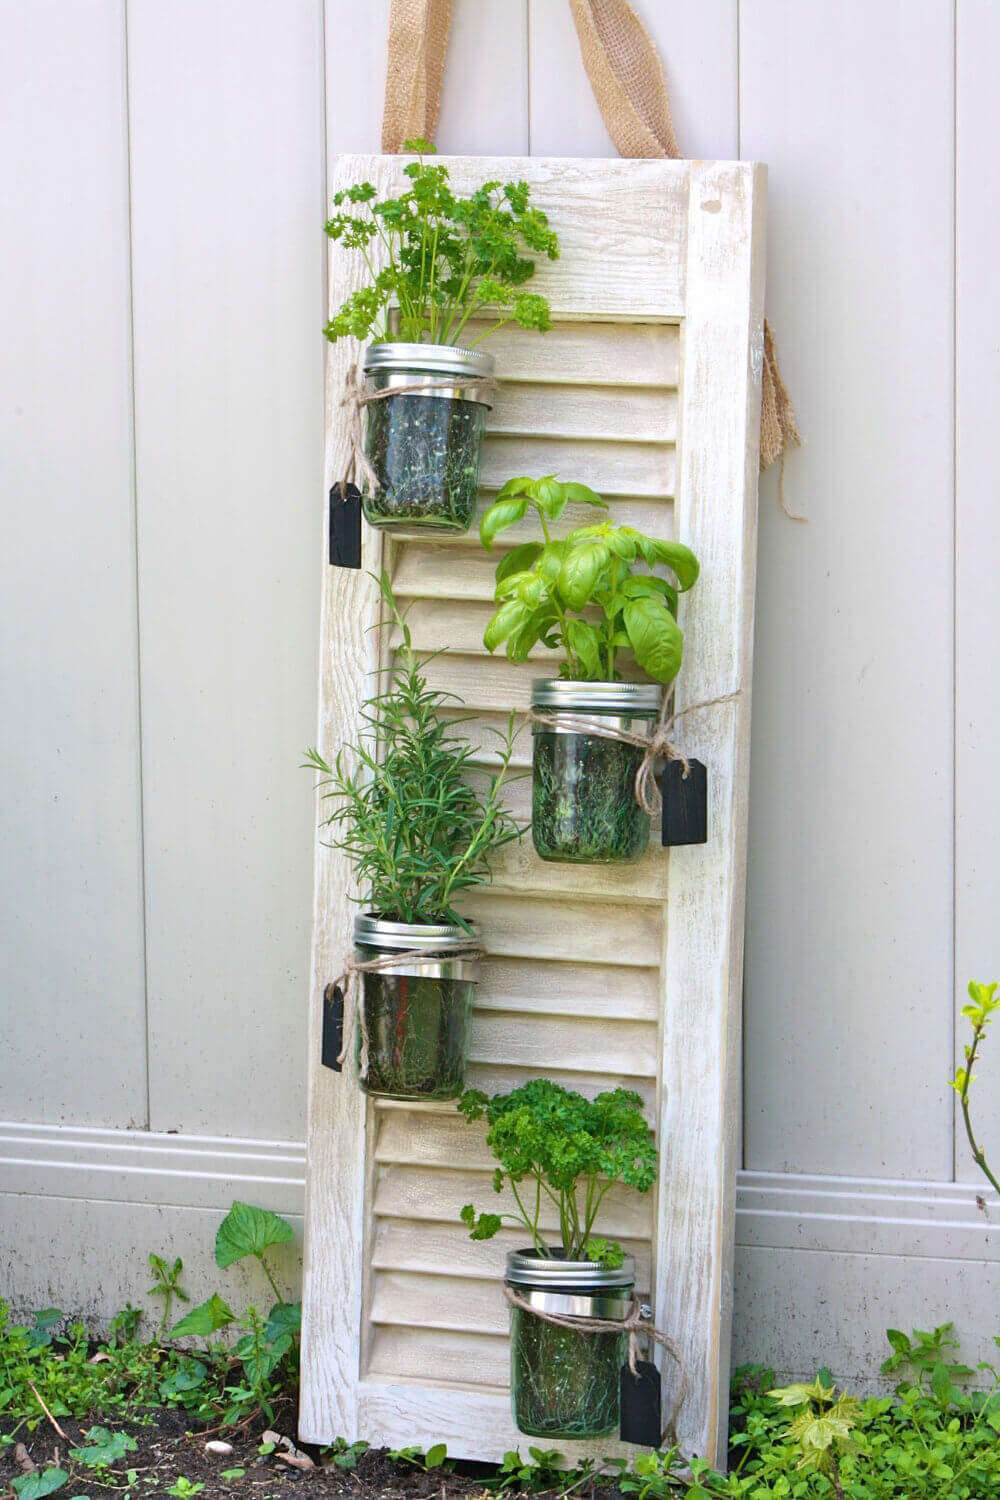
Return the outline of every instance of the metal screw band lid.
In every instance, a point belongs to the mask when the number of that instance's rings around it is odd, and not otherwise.
[[[531,703],[533,708],[545,710],[562,709],[580,714],[596,713],[653,717],[658,716],[663,699],[663,687],[658,684],[626,682],[595,682],[558,679],[535,679],[532,685]]]
[[[513,1288],[520,1286],[558,1291],[569,1288],[580,1290],[607,1288],[631,1288],[635,1281],[635,1265],[633,1257],[626,1255],[620,1267],[610,1268],[591,1261],[567,1260],[560,1253],[554,1252],[548,1257],[541,1256],[532,1249],[507,1253],[505,1279]]]
[[[484,379],[493,377],[495,368],[494,356],[484,352],[448,345],[402,342],[374,344],[366,350],[363,367],[365,375],[381,372],[427,374],[443,377],[457,376],[466,379]]]
[[[354,922],[354,942],[364,946],[397,951],[437,950],[452,947],[464,947],[477,940],[474,925],[472,935],[456,924],[415,924],[395,922],[382,919],[371,913],[356,915]]]

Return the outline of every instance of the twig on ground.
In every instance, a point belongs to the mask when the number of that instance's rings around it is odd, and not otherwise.
[[[68,1443],[70,1441],[67,1435],[61,1427],[35,1386],[29,1379],[28,1384],[48,1421],[58,1435],[63,1441]]]

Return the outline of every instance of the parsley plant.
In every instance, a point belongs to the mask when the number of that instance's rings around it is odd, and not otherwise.
[[[549,304],[543,296],[520,290],[535,272],[535,262],[524,250],[558,259],[558,240],[543,211],[529,205],[530,189],[526,182],[487,181],[466,198],[453,192],[447,167],[422,159],[435,148],[423,140],[406,141],[405,150],[418,152],[418,160],[403,168],[411,187],[399,197],[376,201],[377,190],[369,181],[354,185],[334,194],[335,215],[325,225],[327,235],[348,249],[361,252],[370,274],[369,283],[350,294],[323,330],[332,343],[345,336],[449,344],[457,344],[471,317],[494,313],[493,325],[470,341],[473,345],[509,321],[544,332],[551,326]],[[390,327],[390,313],[398,311],[398,325]]]

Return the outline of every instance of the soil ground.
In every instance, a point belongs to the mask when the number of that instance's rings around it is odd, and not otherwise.
[[[29,1462],[41,1471],[51,1464],[70,1471],[70,1478],[53,1500],[104,1497],[122,1500],[130,1488],[132,1500],[161,1500],[180,1477],[199,1487],[196,1500],[323,1500],[327,1497],[349,1497],[353,1500],[450,1500],[484,1495],[483,1477],[494,1472],[485,1465],[461,1464],[457,1471],[437,1469],[427,1473],[411,1465],[389,1459],[387,1450],[369,1449],[351,1471],[339,1468],[311,1444],[299,1444],[295,1437],[295,1405],[290,1399],[286,1408],[277,1410],[270,1431],[287,1436],[297,1453],[313,1461],[314,1469],[280,1460],[278,1453],[260,1454],[262,1435],[268,1424],[261,1419],[248,1430],[194,1431],[186,1414],[171,1408],[151,1412],[148,1423],[100,1418],[80,1422],[66,1417],[58,1418],[65,1440],[44,1420],[30,1433],[22,1426],[16,1434],[18,1445],[0,1449],[0,1494],[14,1500],[11,1480],[28,1471]],[[96,1422],[114,1431],[128,1431],[138,1445],[100,1481],[94,1471],[73,1463],[67,1449],[84,1445],[86,1431]],[[205,1449],[208,1441],[229,1443],[233,1452],[220,1455]],[[223,1472],[242,1468],[242,1474],[223,1479]],[[589,1484],[579,1492],[585,1500],[592,1500]],[[136,1470],[135,1484],[128,1485],[127,1470]],[[0,1424],[0,1432],[9,1431],[12,1424]]]

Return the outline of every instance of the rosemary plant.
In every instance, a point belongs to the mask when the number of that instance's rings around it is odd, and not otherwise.
[[[508,775],[515,733],[512,714],[505,733],[498,732],[500,769],[484,779],[473,764],[474,748],[455,728],[474,716],[451,713],[449,705],[461,705],[456,696],[430,687],[424,674],[425,661],[413,648],[410,629],[393,596],[386,571],[378,579],[387,613],[380,626],[395,625],[402,641],[388,670],[388,688],[362,704],[361,716],[367,728],[356,744],[342,748],[331,767],[315,749],[308,750],[305,765],[321,773],[325,796],[336,804],[322,825],[332,830],[331,846],[345,851],[365,892],[364,905],[383,919],[420,924],[448,923],[470,928],[453,904],[463,890],[489,882],[491,858],[499,848],[521,837],[524,830],[504,808],[500,794]]]

